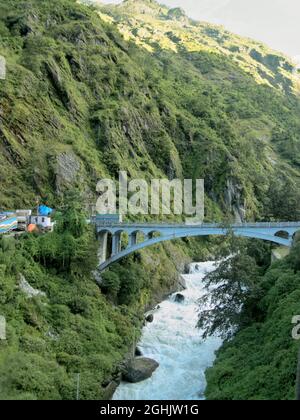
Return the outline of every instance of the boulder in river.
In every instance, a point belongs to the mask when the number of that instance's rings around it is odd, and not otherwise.
[[[140,348],[136,347],[135,351],[135,355],[136,357],[143,356],[143,354]]]
[[[177,293],[175,297],[175,302],[180,303],[182,303],[185,299],[184,295],[180,294],[182,293]]]
[[[183,274],[190,274],[190,263],[189,265],[188,263],[184,265],[184,269]]]
[[[123,380],[132,383],[137,383],[145,380],[151,377],[153,373],[158,367],[159,363],[149,358],[142,357],[138,357],[129,362],[126,371],[123,375]]]
[[[148,314],[146,317],[146,321],[150,323],[152,323],[154,320],[154,315],[152,314]]]
[[[179,277],[179,285],[181,289],[181,290],[185,290],[187,287],[185,278],[181,275]]]

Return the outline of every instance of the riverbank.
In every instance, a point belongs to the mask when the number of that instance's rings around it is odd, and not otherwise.
[[[144,313],[143,318],[140,322],[140,333],[137,340],[134,340],[128,352],[124,357],[123,361],[120,364],[114,375],[104,384],[102,385],[103,391],[103,400],[111,400],[116,390],[120,384],[122,380],[123,373],[138,354],[139,349],[138,340],[143,329],[145,327],[148,325],[147,318],[150,315],[152,315],[154,319],[156,314],[160,307],[160,303],[170,298],[174,294],[181,292],[186,289],[186,285],[185,276],[178,271],[177,275],[173,276],[174,280],[169,291],[163,290],[154,294],[153,295],[149,303],[144,306]],[[187,258],[185,262],[181,262],[180,267],[180,271],[186,271],[189,265]]]
[[[217,357],[212,368],[208,370],[206,375],[208,384],[205,395],[208,400],[294,400],[296,395],[296,377],[300,337],[295,333],[298,329],[297,324],[291,322],[299,312],[300,290],[300,246],[297,241],[287,257],[272,263],[263,275],[257,278],[257,287],[260,287],[261,291],[255,303],[257,310],[253,311],[246,324],[242,326],[232,340],[225,343],[217,353]]]
[[[191,264],[191,273],[184,275],[187,288],[179,293],[185,298],[180,302],[176,298],[177,292],[161,303],[155,312],[153,322],[146,325],[143,329],[142,336],[138,346],[144,356],[154,359],[159,363],[159,367],[154,373],[151,378],[139,383],[133,384],[122,382],[115,392],[113,399],[118,400],[145,400],[149,399],[164,400],[176,399],[185,400],[196,400],[203,399],[206,385],[205,376],[205,370],[213,363],[215,351],[221,344],[221,340],[214,337],[204,341],[201,337],[201,331],[195,328],[197,321],[198,300],[204,293],[202,280],[206,272],[214,269],[214,262],[198,263],[195,271],[196,264]]]

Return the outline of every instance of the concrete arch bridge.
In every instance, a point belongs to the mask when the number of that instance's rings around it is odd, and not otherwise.
[[[227,235],[230,230],[237,236],[241,237],[254,238],[272,242],[287,247],[291,247],[296,233],[300,230],[300,222],[252,223],[233,224],[229,227],[225,227],[219,224],[214,223],[210,224],[197,224],[193,225],[179,224],[145,223],[105,223],[99,218],[95,217],[93,220],[96,226],[96,230],[100,245],[99,257],[100,261],[99,270],[102,271],[110,266],[110,265],[135,252],[158,243],[175,239],[191,237],[214,235]],[[121,238],[123,234],[126,234],[128,238],[128,243],[123,250]],[[108,240],[110,236],[112,240]]]

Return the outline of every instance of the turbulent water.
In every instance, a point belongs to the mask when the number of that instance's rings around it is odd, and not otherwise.
[[[206,273],[215,269],[213,261],[191,265],[191,274],[184,275],[187,287],[182,293],[185,297],[184,303],[175,302],[175,294],[160,304],[154,315],[154,322],[144,327],[142,337],[138,347],[142,350],[143,356],[152,358],[159,362],[160,366],[150,379],[137,384],[121,383],[114,396],[113,400],[199,400],[204,399],[204,392],[206,387],[205,370],[214,362],[215,352],[221,345],[221,338],[213,337],[202,341],[200,330],[196,329],[198,301],[206,292],[202,281]]]

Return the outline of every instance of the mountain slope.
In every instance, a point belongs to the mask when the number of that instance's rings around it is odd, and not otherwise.
[[[299,241],[289,256],[282,261],[275,262],[262,277],[257,279],[257,286],[261,287],[261,292],[256,302],[256,310],[239,330],[233,339],[225,343],[217,354],[217,358],[212,368],[208,369],[206,374],[208,383],[206,394],[207,399],[216,400],[295,400],[295,394],[296,374],[299,349],[299,340],[292,338],[292,331],[293,327],[292,320],[299,311],[300,286]]]
[[[88,201],[94,202],[95,183],[102,176],[117,175],[118,170],[127,170],[132,177],[204,177],[206,182],[207,202],[207,218],[214,219],[220,218],[220,212],[229,210],[237,217],[266,217],[265,202],[272,180],[279,186],[289,182],[295,190],[299,172],[299,109],[299,98],[291,92],[296,90],[295,79],[284,57],[278,57],[269,78],[258,81],[260,71],[253,65],[251,74],[239,67],[235,58],[218,45],[223,43],[215,32],[206,36],[212,44],[204,48],[195,40],[196,49],[185,48],[176,38],[173,45],[180,46],[179,54],[170,48],[162,49],[158,41],[153,41],[156,47],[151,53],[123,40],[116,29],[136,23],[131,14],[138,7],[146,8],[143,17],[153,22],[153,32],[160,34],[159,24],[180,24],[180,36],[186,35],[190,44],[193,32],[185,28],[187,18],[180,12],[163,10],[171,19],[156,20],[159,7],[154,1],[128,1],[113,10],[125,17],[116,28],[102,19],[90,8],[80,6],[69,0],[55,2],[56,9],[46,1],[31,2],[28,6],[13,0],[1,3],[1,36],[0,52],[8,61],[7,80],[0,83],[1,131],[1,180],[0,207],[28,206],[37,195],[55,204],[66,188],[80,184]],[[249,41],[239,39],[240,48],[247,49]]]
[[[183,26],[198,25],[189,22],[180,10],[163,10],[170,18],[157,20],[157,3],[148,1],[125,3],[128,14],[117,9],[109,9],[121,21],[116,26],[107,14],[70,0],[33,0],[29,2],[0,0],[0,54],[7,59],[7,79],[0,83],[0,206],[6,209],[27,206],[33,208],[37,195],[54,206],[62,203],[68,190],[78,187],[87,207],[95,202],[95,185],[100,177],[116,177],[119,170],[127,170],[130,176],[139,178],[182,177],[204,178],[206,183],[206,220],[221,220],[225,214],[232,218],[264,219],[271,218],[289,219],[298,218],[299,203],[300,131],[297,80],[285,57],[267,59],[268,67],[252,59],[243,67],[241,59],[231,54],[214,31],[200,36]],[[108,295],[115,294],[113,304],[103,297],[86,267],[81,241],[56,234],[12,242],[3,240],[0,245],[1,312],[9,318],[9,340],[0,347],[1,393],[7,398],[74,398],[74,373],[85,371],[84,398],[104,398],[104,390],[97,386],[106,384],[129,345],[133,331],[132,313],[139,313],[158,292],[157,298],[176,285],[176,272],[187,258],[184,254],[189,247],[195,253],[192,242],[171,244],[147,250],[110,270]],[[118,30],[131,30],[132,6],[147,8],[147,14],[140,13],[149,23],[153,39],[144,43],[150,50],[125,40]],[[20,274],[24,275],[31,285],[47,293],[45,300],[28,300],[17,286]],[[70,243],[79,243],[78,257],[66,275],[60,260],[71,247],[65,249],[65,238]],[[161,37],[163,21],[172,28],[181,27],[176,36]],[[190,46],[195,36],[195,47],[185,48],[180,39],[186,35]],[[249,50],[249,41],[238,38],[239,48]],[[63,339],[47,334],[54,329]],[[32,370],[32,381],[27,381],[29,365]],[[200,46],[202,38],[211,45]],[[262,77],[260,69],[269,74]],[[199,255],[205,257],[206,248]]]
[[[151,51],[155,50],[158,46],[164,50],[198,52],[209,52],[231,58],[240,68],[253,75],[259,83],[266,83],[277,88],[295,91],[299,91],[299,79],[295,65],[292,60],[272,50],[261,43],[232,34],[223,27],[203,22],[197,22],[188,18],[184,10],[180,8],[171,9],[159,4],[154,0],[126,0],[119,5],[113,6],[109,5],[101,8],[104,13],[108,13],[113,18],[124,37],[128,39],[132,39],[138,44]]]

